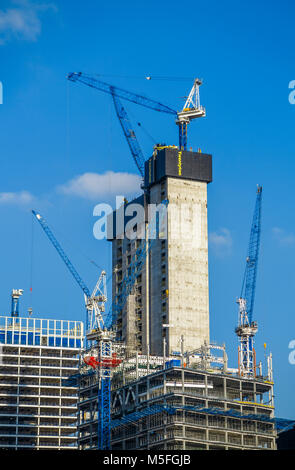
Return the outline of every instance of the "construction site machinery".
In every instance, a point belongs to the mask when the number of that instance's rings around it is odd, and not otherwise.
[[[144,159],[134,131],[131,127],[126,111],[120,102],[120,98],[134,103],[156,111],[174,115],[176,118],[176,123],[179,128],[179,150],[187,150],[187,127],[191,120],[206,116],[205,108],[201,106],[200,101],[199,88],[202,82],[199,78],[195,79],[193,86],[182,110],[179,112],[159,102],[146,97],[109,84],[100,80],[96,77],[85,74],[81,72],[68,73],[68,80],[82,83],[88,86],[112,95],[116,110],[117,115],[119,119],[134,160],[141,175],[143,177],[144,163]]]
[[[107,302],[106,283],[106,272],[102,271],[91,295],[88,288],[67,256],[43,217],[39,213],[32,211],[51,242],[56,249],[76,281],[84,293],[86,312],[86,336],[87,340],[96,339],[98,346],[98,354],[97,361],[100,366],[95,367],[98,373],[99,384],[98,405],[99,418],[98,421],[100,430],[99,431],[100,440],[99,444],[99,448],[108,449],[110,445],[110,406],[111,370],[112,350],[113,332],[105,328],[103,317],[105,310],[105,303]],[[95,330],[95,336],[91,333]]]
[[[91,295],[89,289],[66,254],[42,215],[33,210],[31,211],[40,224],[45,233],[59,254],[61,258],[71,273],[77,283],[84,293],[84,297],[86,309],[86,332],[89,332],[91,324],[96,321],[99,326],[103,324],[102,314],[104,311],[104,306],[107,300],[106,291],[106,275],[105,271],[102,271]]]
[[[239,339],[238,362],[240,376],[250,378],[255,377],[256,371],[256,362],[254,344],[254,337],[258,330],[257,324],[253,319],[253,313],[257,272],[260,242],[261,226],[262,186],[258,186],[255,206],[250,235],[250,239],[249,244],[245,270],[242,286],[241,294],[237,301],[239,308],[239,316],[238,325],[235,331]]]
[[[147,256],[162,230],[162,225],[166,220],[166,211],[168,204],[168,200],[163,200],[161,206],[161,210],[155,214],[149,224],[149,229],[146,233],[146,236],[136,254],[131,262],[130,271],[124,276],[122,284],[124,287],[122,292],[115,296],[107,316],[105,314],[105,304],[107,301],[105,271],[102,272],[92,294],[76,270],[49,227],[45,219],[37,211],[32,211],[51,242],[56,249],[78,284],[84,293],[87,316],[87,320],[86,337],[88,342],[92,342],[92,346],[87,348],[83,358],[85,363],[97,371],[99,383],[98,392],[98,448],[104,450],[110,449],[110,439],[111,427],[110,423],[111,415],[111,385],[112,369],[120,363],[113,351],[113,343],[115,339],[115,326],[117,314],[123,307],[129,294],[131,293],[134,283]]]

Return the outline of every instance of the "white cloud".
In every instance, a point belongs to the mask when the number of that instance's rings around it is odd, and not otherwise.
[[[104,197],[118,195],[125,195],[134,193],[140,190],[141,179],[139,175],[129,173],[108,171],[103,174],[91,173],[85,173],[74,178],[65,184],[58,187],[58,191],[64,194],[76,196],[92,200],[94,200],[100,197]]]
[[[227,255],[230,253],[232,245],[232,237],[230,231],[226,228],[221,228],[217,231],[209,233],[209,242],[212,247],[216,253],[216,254],[221,255]]]
[[[293,233],[285,231],[285,230],[278,227],[273,227],[272,230],[273,235],[279,243],[281,245],[287,246],[294,245],[295,243],[295,236]]]
[[[4,10],[0,10],[0,44],[2,44],[14,37],[30,41],[35,41],[41,32],[41,24],[40,15],[47,10],[56,10],[56,8],[53,4],[33,3],[28,0],[15,0],[11,3],[15,4],[15,8],[11,8]]]
[[[34,199],[33,195],[30,192],[26,191],[21,191],[19,192],[1,192],[0,195],[0,203],[1,205],[5,204],[9,204],[24,205],[31,203]]]

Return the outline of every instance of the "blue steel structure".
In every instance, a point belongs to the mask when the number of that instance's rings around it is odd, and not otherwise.
[[[101,364],[98,369],[99,373],[98,406],[98,449],[103,450],[110,450],[111,441],[111,428],[110,430],[111,422],[111,377],[112,371],[111,366],[111,362],[113,354],[112,347],[112,341],[107,335],[106,341],[99,341],[98,346],[98,354],[99,364]]]
[[[73,72],[68,74],[68,80],[75,82],[78,81],[87,85],[88,86],[113,95],[114,94],[118,97],[151,109],[160,112],[164,112],[170,114],[177,115],[177,111],[161,103],[146,97],[109,84],[95,77],[85,74],[81,72]]]
[[[166,215],[166,211],[169,201],[164,199],[148,225],[148,232],[145,233],[145,238],[132,259],[130,273],[123,278],[123,290],[121,294],[115,296],[110,310],[107,316],[102,323],[106,328],[100,329],[97,334],[92,332],[91,340],[97,337],[98,345],[98,362],[99,382],[98,405],[99,418],[98,421],[98,448],[104,450],[110,449],[111,426],[111,380],[113,353],[112,345],[114,333],[113,333],[118,313],[124,306],[128,296],[131,292],[133,286],[136,279],[139,274],[147,256],[159,235],[164,232],[163,222]],[[88,299],[92,298],[89,290],[55,237],[44,218],[40,214],[33,210],[32,212],[42,227],[51,242],[56,249],[68,268]],[[87,309],[87,327],[86,331],[91,331],[91,323]]]
[[[102,331],[103,327],[103,319],[98,325],[101,335],[97,335],[98,341],[98,353],[99,375],[100,383],[98,397],[98,404],[99,418],[98,423],[99,449],[109,449],[110,445],[110,401],[111,379],[112,342],[108,331]],[[84,293],[86,306],[86,335],[91,329],[91,320],[89,311],[87,308],[93,297],[88,288],[82,279],[57,240],[44,218],[40,214],[33,210],[31,211],[40,224],[44,231],[66,265],[76,281]]]
[[[130,423],[134,423],[142,418],[164,412],[170,415],[175,415],[178,410],[193,411],[212,415],[232,417],[235,418],[245,418],[251,420],[270,423],[274,423],[275,427],[279,433],[293,428],[295,424],[295,420],[276,418],[272,418],[268,415],[249,413],[245,414],[233,409],[222,410],[221,408],[213,407],[197,406],[177,405],[179,406],[161,405],[151,405],[150,407],[146,408],[142,411],[138,411],[130,413],[123,417],[115,419],[111,421],[111,428],[113,429]]]
[[[177,112],[168,107],[158,102],[145,97],[111,85],[96,78],[79,72],[80,73],[72,73],[68,74],[68,80],[82,83],[90,87],[109,94],[112,96],[116,112],[118,118],[129,147],[133,158],[140,174],[144,178],[144,165],[145,159],[136,137],[135,133],[132,127],[126,111],[121,103],[120,98],[143,106],[154,110],[160,112],[177,115]]]
[[[144,177],[144,170],[145,160],[141,149],[138,143],[135,133],[132,128],[131,124],[126,111],[114,91],[112,95],[113,100],[117,116],[119,120],[124,134],[130,149],[132,155],[140,174],[141,174],[142,178]],[[112,92],[113,87],[111,87]]]
[[[239,323],[236,332],[239,337],[239,370],[241,375],[249,377],[255,376],[256,363],[254,345],[254,337],[258,329],[257,323],[253,321],[253,313],[257,273],[261,231],[261,218],[262,196],[262,186],[258,186],[255,206],[251,229],[245,270],[240,297],[237,301],[239,305]]]
[[[116,322],[119,312],[121,312],[134,285],[136,279],[139,275],[149,253],[155,242],[165,229],[165,224],[168,204],[168,200],[163,200],[158,210],[153,216],[148,225],[148,231],[145,232],[145,237],[135,253],[131,261],[129,274],[124,276],[122,282],[123,288],[121,293],[115,295],[110,309],[104,321],[105,326],[108,330],[112,329],[115,336]],[[98,425],[98,443],[99,449],[107,450],[110,449],[111,442],[111,366],[102,368],[101,373],[105,379],[101,381],[101,387],[98,399],[99,411],[101,414]],[[112,359],[112,342],[99,342],[99,356],[101,361],[105,358]],[[104,348],[103,355],[100,348]]]
[[[251,324],[252,321],[254,304],[256,283],[257,271],[260,245],[261,227],[261,218],[262,196],[262,186],[257,186],[257,194],[254,213],[252,223],[250,235],[250,239],[248,249],[248,255],[246,259],[246,265],[242,287],[240,297],[246,299],[247,311],[249,323]]]
[[[118,100],[120,98],[156,111],[174,115],[177,118],[176,123],[179,127],[179,148],[182,150],[187,150],[187,125],[192,117],[191,109],[187,108],[180,113],[173,109],[159,102],[146,97],[109,84],[95,77],[79,72],[68,73],[68,80],[82,83],[88,86],[112,95],[113,99],[118,98],[116,103],[114,99],[117,115],[119,119],[125,136],[136,164],[143,177],[144,159],[142,163],[142,153],[136,139],[135,134],[130,125],[126,112]],[[179,115],[183,115],[188,112],[190,116],[184,119]]]

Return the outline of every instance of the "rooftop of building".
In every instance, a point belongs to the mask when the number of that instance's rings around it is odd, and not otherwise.
[[[83,347],[83,341],[84,335],[83,326],[83,322],[79,321],[61,320],[24,317],[0,316],[0,344],[7,345],[40,346],[60,347],[79,348]]]

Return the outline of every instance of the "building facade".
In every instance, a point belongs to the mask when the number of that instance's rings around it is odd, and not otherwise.
[[[68,377],[78,372],[78,366],[79,360],[77,356],[83,344],[83,322],[32,318],[0,316],[0,448],[11,449],[77,449],[77,386],[69,386]]]

